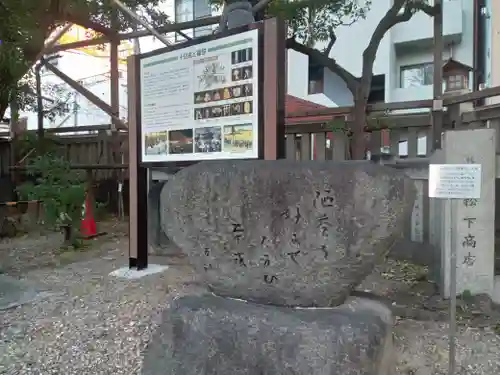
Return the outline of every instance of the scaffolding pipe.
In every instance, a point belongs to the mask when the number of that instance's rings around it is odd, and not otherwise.
[[[167,24],[153,30],[163,33],[174,32],[181,30],[213,25],[218,24],[220,20],[220,16],[212,16],[210,17],[202,18],[189,21]],[[90,40],[87,40],[68,43],[51,48],[51,52],[55,52],[91,46],[109,42],[110,38],[107,36],[104,36]],[[121,40],[125,40],[144,37],[151,35],[150,29],[146,30],[134,31],[126,33],[119,33],[116,37]],[[263,10],[271,0],[260,0],[253,8],[254,13]]]
[[[113,3],[125,13],[138,23],[142,25],[145,28],[154,36],[163,43],[167,47],[171,45],[171,44],[166,38],[153,28],[150,24],[145,21],[134,12],[131,10],[118,0],[112,0]]]

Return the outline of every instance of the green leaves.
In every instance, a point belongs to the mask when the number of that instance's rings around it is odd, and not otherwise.
[[[70,162],[64,158],[58,156],[54,153],[50,152],[42,156],[39,156],[29,160],[27,167],[27,173],[33,181],[29,181],[19,186],[18,192],[22,200],[38,200],[42,201],[45,222],[56,227],[67,225],[75,226],[81,221],[82,215],[82,207],[85,201],[86,187],[82,175],[76,171],[70,168]]]

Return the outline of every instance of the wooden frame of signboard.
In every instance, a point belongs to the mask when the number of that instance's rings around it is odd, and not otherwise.
[[[253,129],[257,129],[256,144],[253,155],[244,159],[259,159],[274,160],[285,157],[284,104],[286,71],[285,46],[285,24],[276,18],[272,18],[249,26],[210,36],[202,37],[173,46],[160,49],[147,53],[130,57],[128,62],[129,114],[129,163],[130,185],[130,224],[129,267],[139,270],[148,267],[148,238],[147,205],[148,184],[147,169],[153,167],[171,167],[176,168],[188,166],[203,160],[236,159],[227,155],[219,159],[215,153],[212,158],[208,157],[201,159],[166,161],[151,161],[143,160],[143,144],[141,102],[141,60],[146,58],[183,50],[206,43],[227,39],[251,30],[256,30],[258,34],[257,49],[257,76],[257,81],[253,88],[257,95],[257,112],[253,118],[257,120],[257,124],[253,123]]]

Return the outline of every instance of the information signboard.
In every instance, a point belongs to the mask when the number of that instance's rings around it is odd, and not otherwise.
[[[227,159],[255,159],[259,157],[259,130],[258,126],[259,112],[258,84],[259,76],[258,51],[259,31],[254,29],[154,55],[141,57],[140,64],[140,82],[141,162],[170,162]]]

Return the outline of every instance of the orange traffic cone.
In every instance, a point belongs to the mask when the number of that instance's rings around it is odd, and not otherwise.
[[[93,211],[92,204],[88,195],[87,196],[83,206],[83,210],[82,214],[83,218],[81,223],[81,227],[80,231],[83,238],[87,239],[95,237],[97,234],[97,230],[96,223],[94,217]]]

